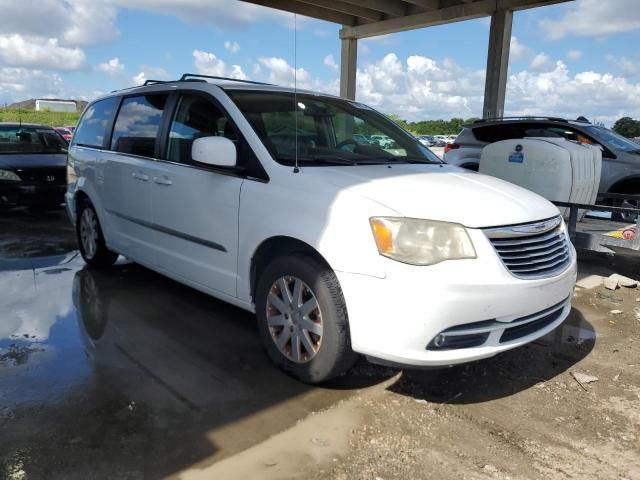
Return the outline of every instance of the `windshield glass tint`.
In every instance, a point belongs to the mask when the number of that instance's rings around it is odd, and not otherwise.
[[[29,154],[33,153],[58,154],[67,152],[67,143],[59,134],[52,129],[36,127],[4,126],[0,126],[0,154]]]
[[[315,95],[248,91],[228,91],[230,95],[249,121],[275,159],[282,164],[292,165],[297,155],[299,163],[318,165],[329,164],[360,164],[406,162],[441,162],[435,155],[409,134],[379,113],[364,105],[354,102]]]
[[[627,152],[636,152],[640,151],[640,145],[606,128],[602,127],[591,126],[586,128],[587,131],[597,137],[606,146],[613,149],[621,150]]]

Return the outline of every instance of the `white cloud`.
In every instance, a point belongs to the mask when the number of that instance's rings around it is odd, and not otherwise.
[[[418,120],[432,118],[471,117],[480,113],[484,89],[484,72],[480,70],[466,69],[459,66],[452,59],[446,59],[440,62],[430,58],[416,55],[408,57],[403,63],[396,54],[390,53],[377,62],[366,65],[357,71],[357,98],[383,112],[397,114],[409,120]]]
[[[635,84],[622,77],[618,77],[611,74],[588,71],[571,75],[567,66],[561,61],[557,61],[553,70],[541,73],[522,71],[509,77],[506,109],[510,114],[525,115],[558,115],[571,118],[583,115],[592,120],[596,118],[607,123],[611,123],[622,116],[640,116],[640,83]]]
[[[212,25],[227,30],[249,25],[259,21],[276,21],[289,23],[292,15],[281,11],[239,1],[219,0],[111,0],[122,8],[133,9],[139,9],[177,17],[186,22]]]
[[[42,97],[61,97],[63,90],[63,82],[61,77],[56,73],[49,73],[38,70],[34,70],[22,68],[0,68],[0,104],[10,103],[27,98]]]
[[[163,68],[149,65],[140,65],[140,72],[132,78],[134,85],[139,85],[144,84],[147,80],[151,79],[156,80],[169,80],[171,77],[170,73]]]
[[[82,67],[85,61],[85,53],[78,48],[69,48],[60,46],[58,40],[54,38],[44,40],[33,37],[24,37],[18,34],[0,35],[0,65],[12,67],[30,67],[57,70],[76,70]]]
[[[549,56],[544,53],[537,53],[532,60],[530,66],[535,71],[543,71],[548,70],[552,68],[553,64]]]
[[[0,9],[4,21],[0,22],[0,34],[18,34],[42,39],[55,38],[63,45],[81,46],[92,45],[113,39],[118,33],[114,23],[117,12],[110,0],[38,0],[38,2],[9,0],[0,0]]]
[[[233,42],[229,41],[225,41],[224,44],[224,48],[234,54],[238,52],[240,49],[240,45],[235,41]]]
[[[512,36],[510,46],[510,55],[511,59],[515,60],[519,60],[527,56],[531,53],[531,49],[526,46],[519,41],[517,37]]]
[[[569,35],[582,36],[601,36],[640,29],[640,2],[636,0],[578,0],[561,19],[545,19],[540,22],[540,26],[549,40],[557,40]]]
[[[576,49],[572,49],[567,52],[567,58],[571,60],[577,60],[581,58],[583,54],[584,53],[580,50]]]
[[[199,50],[194,50],[192,54],[194,58],[194,63],[197,73],[207,75],[228,77],[240,79],[247,79],[247,77],[239,65],[232,65],[230,69],[224,61],[212,53]]]
[[[331,53],[324,58],[323,63],[327,66],[334,71],[337,71],[339,67],[335,60],[334,56]]]
[[[118,57],[115,57],[104,63],[101,63],[95,68],[99,71],[106,74],[111,77],[115,77],[124,73],[125,65],[121,63]]]
[[[620,57],[616,57],[610,54],[606,56],[607,61],[626,77],[634,77],[640,73],[640,66],[637,61],[638,60],[634,61],[624,56]]]
[[[273,84],[291,87],[296,86],[301,89],[324,92],[337,95],[339,90],[339,80],[335,79],[328,82],[315,78],[306,70],[300,66],[297,70],[281,57],[261,57],[257,65],[266,81]]]
[[[118,31],[115,25],[117,10],[108,0],[67,0],[70,7],[68,14],[68,28],[66,28],[61,38],[65,43],[73,45],[93,45],[112,40],[118,35]]]

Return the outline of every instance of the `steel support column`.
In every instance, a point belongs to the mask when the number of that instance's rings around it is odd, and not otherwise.
[[[357,39],[353,38],[341,38],[341,53],[340,76],[340,96],[353,100],[355,100],[356,86],[357,54]]]
[[[508,71],[510,45],[512,28],[513,10],[498,10],[492,14],[490,32],[487,63],[487,69],[483,113],[483,118],[503,117],[504,113],[505,100]]]

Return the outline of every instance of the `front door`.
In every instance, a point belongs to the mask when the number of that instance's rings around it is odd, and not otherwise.
[[[173,276],[227,295],[236,296],[239,197],[243,179],[236,176],[218,173],[203,165],[196,164],[191,157],[191,146],[196,138],[210,136],[226,136],[232,140],[237,141],[236,129],[229,123],[220,108],[208,98],[195,94],[185,94],[178,98],[176,109],[168,130],[165,155],[166,161],[156,162],[151,180],[153,219],[156,229],[156,257],[160,268]]]

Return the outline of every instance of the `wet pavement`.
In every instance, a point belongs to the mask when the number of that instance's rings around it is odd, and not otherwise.
[[[461,461],[455,448],[464,436],[469,444],[464,454],[487,447],[500,454],[507,439],[515,450],[510,453],[526,469],[525,449],[512,438],[522,429],[545,439],[547,426],[573,418],[577,402],[592,401],[571,379],[558,381],[579,365],[602,369],[611,378],[621,373],[627,383],[615,381],[601,394],[628,396],[637,391],[635,372],[627,365],[637,353],[637,321],[622,322],[606,313],[617,305],[636,304],[632,291],[609,293],[597,289],[578,293],[570,318],[550,335],[522,348],[482,361],[447,369],[399,372],[361,362],[351,372],[330,384],[314,388],[295,381],[271,365],[260,344],[252,315],[121,259],[115,267],[100,271],[87,268],[75,249],[74,234],[62,212],[38,216],[15,212],[0,219],[0,479],[130,479],[174,477],[187,470],[197,478],[221,478],[207,472],[277,434],[302,425],[311,413],[344,409],[337,423],[355,422],[346,429],[367,441],[342,453],[348,458],[323,470],[309,469],[305,478],[375,478],[367,465],[379,465],[384,478],[418,478],[431,467]],[[281,478],[276,453],[268,453],[269,460],[241,478]],[[342,445],[336,438],[314,437],[301,447],[304,463],[328,445]],[[595,258],[589,272],[607,272],[608,261]],[[427,441],[417,458],[405,460],[402,454]],[[612,413],[613,423],[589,423],[588,429],[613,429],[617,420]],[[595,402],[579,408],[595,413],[607,407]],[[423,465],[428,452],[439,452],[433,465]],[[342,404],[359,400],[362,406],[346,411]],[[447,478],[460,478],[469,472],[452,470]],[[430,416],[422,431],[425,413],[416,407],[427,407]],[[633,450],[624,442],[618,446],[625,455]],[[366,392],[383,392],[374,402]],[[400,474],[388,473],[397,462]],[[409,441],[403,452],[395,447]],[[370,430],[378,421],[381,431]]]
[[[89,270],[75,250],[64,254],[42,255],[62,250],[70,241],[58,233],[66,231],[59,216],[46,217],[53,240],[44,243],[43,251],[39,253],[32,242],[13,242],[9,254],[0,256],[0,478],[58,479],[117,478],[160,478],[177,473],[186,467],[214,462],[261,441],[289,427],[313,411],[321,410],[384,378],[352,374],[322,388],[312,388],[294,380],[273,367],[260,345],[252,315],[121,259],[115,267],[104,271]]]

